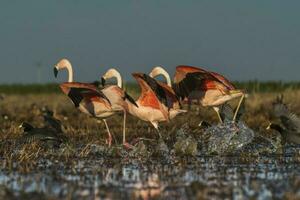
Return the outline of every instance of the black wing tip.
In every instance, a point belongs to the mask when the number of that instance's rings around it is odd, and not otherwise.
[[[68,96],[72,101],[76,108],[80,106],[79,105],[83,99],[83,98],[80,94],[77,88],[71,88],[68,94]]]
[[[126,99],[130,101],[128,102],[130,102],[138,108],[139,107],[133,98],[125,91],[124,90],[125,95],[124,96],[124,101]]]
[[[84,98],[82,95],[83,93],[87,92],[91,92],[96,96],[100,97],[104,99],[111,105],[111,104],[110,100],[106,97],[102,91],[98,89],[94,90],[92,90],[85,88],[70,88],[70,90],[68,94],[69,98],[71,99],[74,104],[76,108],[79,107],[80,104]]]

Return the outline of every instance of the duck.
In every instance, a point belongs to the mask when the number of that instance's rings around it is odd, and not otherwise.
[[[273,113],[274,113],[276,117],[278,117],[282,125],[272,122],[268,125],[267,130],[275,130],[280,133],[282,137],[284,142],[288,142],[293,143],[300,144],[300,118],[294,113],[290,111],[288,107],[283,101],[283,95],[279,95],[276,99],[272,104],[273,108]]]
[[[295,132],[288,130],[284,128],[280,125],[276,123],[270,122],[266,129],[267,130],[272,130],[276,131],[281,135],[282,139],[282,144],[289,143],[300,144],[300,134],[299,132]]]
[[[47,144],[51,144],[57,147],[59,147],[60,144],[66,142],[67,140],[67,138],[60,132],[54,128],[42,127],[44,128],[36,128],[27,122],[23,122],[19,127],[19,128],[23,128],[23,136],[19,141],[19,143],[31,143],[36,141],[41,142],[43,142]]]

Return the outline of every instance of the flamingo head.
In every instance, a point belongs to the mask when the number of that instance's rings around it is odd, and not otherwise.
[[[120,75],[120,74],[116,69],[112,68],[108,70],[101,78],[101,82],[102,86],[105,86],[106,80],[112,78],[121,76]]]
[[[60,60],[54,67],[54,76],[57,77],[59,69],[60,70],[66,68],[71,65],[69,61],[66,59],[64,58]]]
[[[166,73],[165,69],[162,69],[164,68],[160,66],[156,66],[156,68],[155,66],[149,74],[149,76],[153,78],[159,75]]]

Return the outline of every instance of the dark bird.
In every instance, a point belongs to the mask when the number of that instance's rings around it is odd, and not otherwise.
[[[287,105],[283,102],[283,95],[282,95],[278,97],[277,98],[273,103],[273,109],[275,116],[279,118],[285,129],[290,130],[288,131],[296,132],[300,134],[300,118],[294,113],[289,110]]]
[[[23,128],[24,132],[22,138],[19,139],[19,143],[26,143],[39,142],[43,142],[46,144],[52,144],[52,145],[57,147],[62,143],[66,142],[67,139],[66,138],[62,133],[58,132],[54,129],[49,128],[45,127],[41,128],[36,128],[34,127],[30,124],[26,122],[23,122],[19,127],[19,128]]]
[[[219,110],[221,119],[224,122],[228,122],[232,121],[232,120],[234,116],[235,111],[229,104],[225,103],[226,104],[221,105]],[[239,121],[243,115],[245,111],[245,107],[244,100],[238,112],[237,113],[236,121]],[[211,124],[208,122],[203,120],[203,121],[200,122],[198,126],[205,129],[211,127]]]
[[[219,107],[220,111],[219,109],[221,119],[223,122],[228,121],[232,121],[233,117],[234,119],[235,112],[236,114],[235,121],[239,121],[245,112],[245,102],[244,100],[241,104],[240,108],[239,110],[235,109],[235,110],[227,103],[224,104]]]
[[[294,113],[289,110],[287,105],[283,102],[283,95],[277,97],[275,101],[273,103],[273,111],[275,115],[275,116],[279,118],[282,125],[282,126],[278,124],[272,123],[266,128],[278,131],[281,135],[284,141],[293,143],[300,144],[300,118]]]
[[[45,124],[45,127],[52,128],[58,132],[63,132],[63,128],[60,120],[56,119],[54,116],[54,114],[52,110],[51,110],[46,106],[42,108],[41,111],[42,112]]]
[[[300,133],[295,132],[285,129],[281,126],[278,124],[272,123],[271,122],[267,128],[267,130],[274,130],[280,133],[282,138],[282,144],[289,143],[291,143],[300,144]]]
[[[202,120],[199,124],[198,126],[201,128],[202,128],[206,129],[212,126],[211,125],[209,122]]]

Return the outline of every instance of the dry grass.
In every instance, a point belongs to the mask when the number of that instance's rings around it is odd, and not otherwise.
[[[25,171],[41,158],[46,158],[61,159],[67,162],[71,162],[74,157],[79,158],[85,158],[91,154],[91,144],[105,145],[105,139],[107,135],[104,124],[99,120],[89,117],[75,109],[71,102],[64,95],[50,94],[39,94],[35,95],[8,95],[5,99],[0,102],[0,146],[0,157],[4,160],[2,168],[13,169],[13,163],[17,161],[23,163],[21,171]],[[52,153],[41,147],[36,143],[24,145],[20,147],[16,145],[16,140],[21,137],[23,131],[17,127],[23,122],[26,121],[37,127],[43,127],[43,118],[40,110],[44,105],[54,111],[54,116],[60,120],[64,127],[64,131],[70,140],[66,147],[59,152]],[[269,120],[276,120],[272,115],[271,106],[273,101],[278,94],[272,93],[263,93],[259,94],[251,94],[246,101],[246,112],[244,118],[245,122],[254,130],[262,134],[269,134],[264,130],[268,124]],[[161,128],[165,138],[172,140],[172,136],[176,130],[186,123],[193,129],[198,130],[198,125],[201,120],[206,120],[212,123],[216,123],[217,119],[212,109],[194,106],[191,112],[179,116],[169,123],[161,123]],[[129,117],[127,121],[127,137],[129,142],[137,138],[148,138],[155,142],[158,136],[155,130],[147,123],[139,120],[133,117]],[[111,130],[115,134],[118,145],[122,139],[122,114],[111,117],[108,120]],[[285,100],[290,106],[295,113],[300,113],[300,104],[297,99],[300,99],[300,90],[298,91],[288,91],[284,92]],[[192,134],[201,134],[201,131],[196,131]],[[79,145],[80,151],[75,151]],[[115,148],[120,148],[116,145]]]

